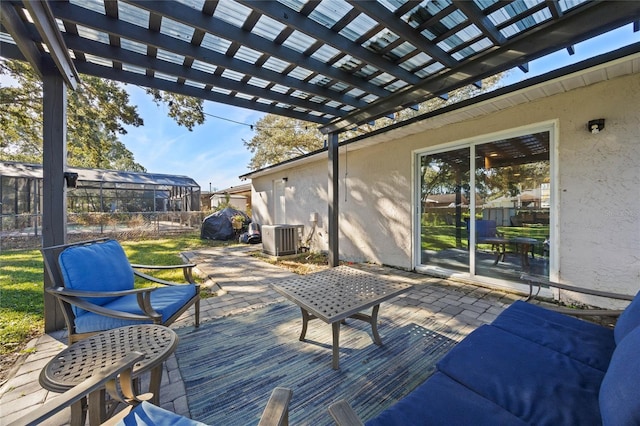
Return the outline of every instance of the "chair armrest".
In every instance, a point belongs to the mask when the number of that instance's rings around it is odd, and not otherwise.
[[[145,293],[149,293],[157,289],[155,287],[139,288],[129,290],[109,291],[103,291],[97,292],[91,291],[75,290],[64,287],[50,287],[45,289],[49,293],[55,295],[62,295],[72,297],[94,298],[113,297],[120,297],[133,294]]]
[[[293,393],[291,389],[280,387],[276,387],[272,392],[270,397],[260,419],[258,426],[269,426],[273,425],[280,426],[284,426],[288,425],[288,418],[289,404]]]
[[[75,290],[71,290],[61,287],[55,288],[46,288],[45,291],[53,295],[68,304],[73,305],[85,310],[105,316],[130,320],[144,321],[151,320],[155,323],[160,322],[162,316],[151,307],[150,298],[151,293],[156,289],[152,287],[113,292],[90,292]],[[142,315],[110,309],[83,299],[83,297],[117,297],[136,293],[138,304],[141,309],[146,315]]]
[[[529,286],[529,294],[524,301],[529,301],[537,296],[541,288],[554,288],[582,294],[607,298],[611,299],[632,301],[635,296],[578,287],[572,285],[557,283],[541,277],[526,274],[521,274],[521,279],[528,282]],[[594,309],[579,309],[556,307],[548,307],[550,309],[563,314],[578,316],[611,316],[615,317],[621,314],[624,310]],[[538,290],[534,296],[533,292],[533,286],[538,286]]]
[[[527,274],[521,274],[521,279],[529,282],[530,288],[534,285],[541,287],[549,288],[551,287],[563,290],[585,294],[620,300],[625,300],[632,301],[636,296],[617,293],[596,290],[578,287],[566,284],[557,283],[541,277]]]
[[[169,265],[149,265],[135,264],[131,264],[132,269],[133,268],[144,269],[155,269],[159,270],[164,269],[171,269],[188,268],[192,268],[196,266],[196,264],[190,263],[191,264]]]
[[[10,426],[25,425],[35,425],[40,424],[55,414],[59,412],[93,392],[104,388],[110,381],[114,381],[119,374],[132,369],[134,364],[144,358],[144,354],[137,352],[133,352],[128,354],[120,360],[109,366],[99,370],[89,379],[78,385],[35,410],[11,423]]]
[[[363,426],[363,423],[349,404],[344,400],[339,400],[329,406],[328,410],[331,415],[338,426]]]
[[[185,285],[185,284],[186,283],[178,283],[165,280],[143,273],[134,269],[134,275],[154,283],[170,286]],[[192,278],[189,278],[187,283],[186,284],[192,284],[196,284],[193,280]],[[191,280],[190,282],[189,279]]]
[[[192,269],[197,265],[189,262],[189,264],[171,265],[153,265],[131,264],[131,266],[134,270],[134,274],[148,280],[156,282],[167,285],[174,285],[178,284],[167,281],[161,280],[136,270],[137,269],[164,270],[179,269],[183,269],[183,274],[186,281],[191,284],[195,284],[193,277]]]

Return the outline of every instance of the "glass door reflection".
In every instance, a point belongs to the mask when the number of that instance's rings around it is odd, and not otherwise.
[[[475,275],[511,280],[517,279],[522,272],[549,277],[549,241],[550,205],[549,132],[542,132],[476,145],[476,164],[475,173],[477,198],[476,211]]]
[[[420,160],[420,258],[421,265],[469,273],[469,259],[467,226],[469,214],[470,185],[469,187],[470,148],[464,148],[435,154],[421,155]]]

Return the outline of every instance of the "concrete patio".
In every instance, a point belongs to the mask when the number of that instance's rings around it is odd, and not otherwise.
[[[215,248],[183,253],[186,260],[198,264],[198,273],[218,296],[205,299],[201,301],[201,323],[225,316],[238,314],[284,300],[280,295],[270,288],[270,283],[293,276],[292,272],[264,262],[249,254],[250,249],[255,251],[254,247],[239,247]],[[396,302],[425,309],[433,319],[448,325],[461,339],[480,325],[490,323],[506,306],[521,297],[516,295],[385,267],[367,264],[353,266],[408,281],[414,285],[413,289],[397,298]],[[0,389],[0,424],[7,424],[58,395],[43,389],[38,382],[39,372],[53,356],[66,347],[66,337],[63,331],[48,335],[44,335],[30,342],[26,353],[14,375]],[[161,404],[164,408],[186,416],[190,416],[185,389],[175,356],[172,355],[165,364],[162,385]],[[51,418],[46,425],[61,425],[69,423],[69,409]],[[172,325],[173,328],[193,326],[193,314],[191,309],[185,316]],[[382,306],[381,315],[385,314]]]

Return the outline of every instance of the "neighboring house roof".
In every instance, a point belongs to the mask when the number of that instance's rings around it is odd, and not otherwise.
[[[542,192],[540,188],[536,188],[529,190],[524,190],[521,194],[514,196],[502,196],[489,201],[488,201],[482,205],[486,208],[495,207],[513,207],[518,201],[526,203],[540,201],[542,197]]]
[[[452,207],[456,206],[456,193],[449,193],[447,194],[430,194],[423,199],[423,204],[424,203],[430,207]],[[469,201],[465,195],[460,194],[460,205],[468,205]],[[481,199],[479,195],[476,195],[476,202],[477,204],[481,203]]]
[[[249,184],[243,184],[235,186],[234,186],[224,189],[215,191],[210,194],[212,196],[230,194],[240,194],[248,192],[251,192],[251,185]]]
[[[487,115],[519,105],[601,82],[611,80],[624,75],[640,73],[640,53],[634,53],[638,46],[632,45],[607,54],[601,55],[512,85],[506,86],[437,110],[429,112],[409,120],[342,142],[340,146],[348,145],[350,150],[355,150],[405,137],[414,134]],[[249,179],[292,167],[316,161],[328,155],[326,147],[289,160],[241,175],[239,179]]]
[[[438,207],[445,206],[445,207],[455,203],[456,199],[456,194],[430,194],[427,198],[423,200],[424,203],[429,205]],[[460,200],[461,204],[467,204],[468,202],[467,198],[463,195],[460,195]]]
[[[135,172],[69,167],[66,170],[73,173],[78,173],[78,180],[88,182],[98,182],[121,183],[163,186],[195,187],[200,188],[196,181],[189,177],[185,176],[150,173]],[[35,164],[15,162],[0,162],[0,176],[43,179],[43,166],[39,164]]]

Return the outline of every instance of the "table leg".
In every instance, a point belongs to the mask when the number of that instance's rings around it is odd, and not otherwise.
[[[373,338],[374,343],[378,345],[382,345],[382,342],[378,332],[377,325],[377,321],[380,304],[373,306],[371,316],[363,313],[358,313],[350,315],[349,317],[352,318],[367,322],[371,325]]]
[[[378,332],[377,325],[377,321],[379,309],[380,305],[375,305],[373,308],[371,316],[371,322],[372,332],[374,340],[374,343],[380,346],[382,343],[381,339]]]
[[[89,394],[88,398],[89,416],[89,422],[90,426],[98,426],[107,420],[105,401],[105,390],[104,388],[93,392]]]
[[[495,250],[495,256],[496,256],[495,260],[493,264],[494,266],[497,265],[499,261],[505,261],[505,257],[506,249],[505,244],[503,244],[497,243],[499,244],[494,244],[493,247]]]
[[[531,245],[527,243],[522,243],[520,248],[521,250],[521,259],[522,267],[525,268],[529,266],[528,255],[529,250]]]
[[[86,418],[87,399],[83,397],[82,399],[71,405],[71,423],[70,421],[71,426],[84,426]]]
[[[159,365],[150,370],[150,379],[149,392],[153,392],[153,396],[150,402],[155,405],[160,406],[160,400],[159,396],[162,377],[163,367],[163,363],[160,363]]]
[[[494,262],[493,264],[494,266],[497,265],[500,260],[502,255],[501,254],[499,250],[499,248],[495,253],[496,257]]]
[[[339,369],[339,341],[340,325],[340,321],[339,321],[332,323],[333,340],[332,357],[333,357],[332,362],[332,367],[335,371]]]
[[[303,308],[301,308],[302,316],[302,322],[303,320],[302,326],[302,330],[299,339],[299,341],[304,341],[306,335],[308,323],[310,316],[307,311]]]

